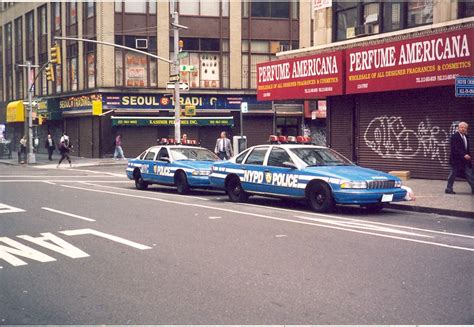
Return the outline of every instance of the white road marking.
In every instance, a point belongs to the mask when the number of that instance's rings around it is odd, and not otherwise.
[[[26,235],[19,235],[16,237],[23,239],[41,246],[48,249],[59,253],[63,255],[74,259],[79,258],[89,257],[89,255],[83,251],[73,245],[58,237],[51,233],[41,233],[42,237],[34,237]]]
[[[1,203],[0,204],[0,214],[7,213],[12,213],[25,212],[25,210],[11,206]]]
[[[107,239],[112,241],[132,247],[142,250],[153,249],[150,247],[142,244],[127,240],[123,238],[116,236],[97,231],[92,229],[87,228],[85,229],[63,231],[58,232],[69,236],[88,235],[93,235]]]
[[[52,185],[56,185],[56,183],[49,181],[41,181],[44,183]]]
[[[0,258],[6,261],[13,266],[19,266],[26,265],[28,264],[15,256],[19,256],[27,258],[33,260],[41,262],[51,262],[57,260],[34,249],[24,245],[7,237],[0,237],[0,243],[4,243],[10,246],[8,247],[0,244]]]
[[[87,182],[80,182],[83,184],[93,186],[109,188],[113,189],[124,190],[129,190],[123,188],[110,186],[102,185],[95,185],[96,181],[93,181],[93,183]],[[209,199],[195,196],[185,195],[186,199],[191,199],[191,198],[205,201],[209,201]],[[160,192],[159,194],[162,195],[176,197],[181,197],[180,195],[176,194],[172,194]],[[131,189],[131,191],[135,191],[137,190]],[[142,192],[144,191],[139,191]]]
[[[64,215],[76,218],[87,221],[93,222],[97,221],[96,220],[89,218],[88,218],[81,216],[70,213],[46,207],[42,207],[43,210],[45,210],[53,212]]]
[[[238,214],[257,217],[271,220],[287,222],[304,225],[321,227],[331,229],[346,231],[354,233],[369,235],[392,239],[417,243],[447,248],[474,252],[474,248],[469,248],[440,243],[432,242],[401,237],[365,231],[356,230],[334,226],[325,225],[321,224],[283,218],[274,217],[266,215],[246,212],[236,210],[191,203],[181,202],[162,199],[143,196],[109,191],[84,188],[66,185],[60,185],[64,187],[81,190],[122,196],[136,198],[147,199],[155,201],[181,205],[182,206],[190,206]]]
[[[207,218],[212,220],[215,219],[220,219],[223,217],[217,216],[211,216],[209,217]]]
[[[425,232],[459,237],[468,238],[474,239],[474,236],[462,234],[453,233],[445,232],[438,231],[407,226],[391,224],[378,222],[374,222],[370,221],[371,224],[407,229]],[[350,221],[361,222],[367,222],[369,221],[360,220],[353,218],[348,218],[340,216],[320,213],[308,212],[290,209],[271,207],[272,210],[301,214],[326,217],[333,219],[337,219]],[[268,209],[268,206],[264,206],[255,204],[242,203],[241,206],[257,207],[263,209]]]
[[[280,238],[287,237],[287,235],[275,235],[276,238]]]

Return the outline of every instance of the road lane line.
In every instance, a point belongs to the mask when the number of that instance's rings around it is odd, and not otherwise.
[[[124,190],[137,191],[134,189],[126,189],[118,187],[109,186],[105,185],[96,185],[92,183],[88,182],[80,182],[83,184],[93,186],[108,188],[113,189]],[[201,200],[205,201],[209,201],[209,199],[195,196],[187,195],[184,196],[187,198],[192,198]],[[180,197],[180,196],[181,195],[177,194],[161,193],[161,192],[158,194],[163,195],[177,197],[177,196]],[[94,181],[92,182],[96,183],[96,181]]]
[[[14,213],[25,212],[25,210],[11,206],[1,203],[0,204],[0,214],[5,213]]]
[[[404,241],[436,246],[440,247],[474,252],[474,248],[469,248],[440,243],[413,239],[402,237],[358,230],[353,230],[349,228],[338,227],[336,226],[331,226],[303,221],[275,217],[259,214],[240,211],[236,210],[210,206],[206,205],[188,203],[143,196],[102,190],[90,189],[66,185],[60,185],[67,188],[68,188],[100,193],[136,198],[147,199],[155,201],[181,205],[221,211],[225,212],[234,213],[240,215],[244,215],[257,217],[271,220],[287,222],[310,226],[314,226],[331,229],[346,231],[359,234],[363,234]]]
[[[77,215],[73,214],[58,210],[46,207],[42,207],[41,209],[53,212],[64,215],[76,218],[87,221],[94,222],[97,220],[92,219]]]
[[[271,207],[272,210],[282,211],[286,212],[324,217],[328,217],[328,218],[344,220],[358,222],[369,222],[372,224],[374,224],[391,227],[407,229],[438,234],[452,236],[474,239],[474,236],[454,233],[444,232],[426,229],[400,225],[391,224],[378,222],[368,221],[334,215],[319,213],[303,211],[299,210],[287,209],[283,208]],[[268,206],[266,206],[255,204],[243,203],[242,206],[257,207],[263,209],[268,209]]]
[[[52,185],[56,185],[56,183],[49,181],[41,181],[44,183]]]
[[[0,183],[23,183],[27,182],[29,183],[33,183],[38,182],[36,183],[41,183],[46,182],[43,180],[0,180]],[[74,183],[87,182],[91,182],[88,180],[68,180],[64,179],[62,180],[54,180],[54,182],[59,183]],[[126,181],[102,180],[93,180],[93,182],[98,183],[126,183]],[[84,176],[85,179],[88,176]]]
[[[122,176],[116,176],[108,175],[100,176],[74,175],[70,175],[72,176],[66,175],[2,175],[4,176],[0,176],[0,178],[88,178],[88,177],[93,178],[100,177],[107,178],[120,177],[124,177]]]

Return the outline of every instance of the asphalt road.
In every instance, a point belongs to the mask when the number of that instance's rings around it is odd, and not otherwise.
[[[328,215],[314,214],[302,203],[252,197],[247,205],[230,203],[222,192],[195,191],[184,197],[171,188],[153,186],[147,191],[135,190],[133,182],[126,179],[123,166],[62,169],[0,166],[0,324],[409,324],[474,324],[473,301],[474,243],[473,220],[435,215],[386,210],[378,214],[369,214],[357,208],[342,208]]]

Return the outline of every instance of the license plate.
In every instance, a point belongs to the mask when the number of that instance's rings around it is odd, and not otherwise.
[[[383,194],[381,201],[382,202],[389,202],[393,200],[393,194]]]

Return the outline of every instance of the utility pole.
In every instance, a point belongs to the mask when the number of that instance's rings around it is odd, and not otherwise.
[[[178,76],[180,75],[180,71],[178,55],[179,51],[179,15],[175,8],[173,2],[173,11],[172,15],[173,21],[172,25],[174,30],[173,36],[174,38],[174,44],[173,67],[173,74]],[[180,83],[179,77],[175,82],[174,93],[175,115],[175,121],[174,128],[175,126],[174,134],[175,142],[181,143],[181,139],[180,116],[181,112],[179,82]]]

